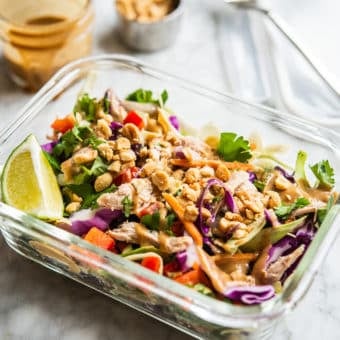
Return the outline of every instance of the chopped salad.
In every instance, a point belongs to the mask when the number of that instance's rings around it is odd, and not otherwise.
[[[339,197],[334,190],[334,173],[329,161],[323,160],[309,167],[316,180],[312,185],[306,175],[307,155],[303,150],[298,152],[293,172],[273,155],[264,154],[258,142],[228,131],[203,139],[182,134],[179,118],[166,108],[168,93],[164,90],[157,99],[150,90],[139,89],[120,100],[112,90],[107,90],[100,100],[84,94],[79,97],[72,113],[62,118],[57,118],[52,124],[53,133],[50,142],[41,146],[57,177],[64,199],[64,218],[55,222],[56,225],[82,237],[93,244],[120,255],[170,279],[193,288],[203,294],[234,303],[257,304],[270,299],[278,293],[303,256],[329,210]]]

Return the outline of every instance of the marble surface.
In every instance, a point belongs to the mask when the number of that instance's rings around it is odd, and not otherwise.
[[[25,259],[10,250],[0,235],[0,339],[80,339],[84,340],[107,339],[189,339],[189,337],[125,306]],[[224,63],[229,61],[221,58],[221,46],[218,42],[219,27],[216,20],[216,12],[220,5],[219,1],[189,0],[185,1],[186,13],[177,42],[174,46],[166,50],[151,54],[136,54],[123,47],[117,38],[115,31],[115,16],[111,0],[95,0],[96,14],[94,53],[118,53],[131,54],[147,62],[188,79],[222,91],[229,91],[228,82],[223,71]],[[318,340],[322,338],[329,340],[340,339],[340,273],[338,262],[340,255],[340,238],[335,243],[314,281],[307,295],[294,311],[279,324],[272,339],[279,340],[297,340],[301,339]],[[331,6],[335,4],[334,0],[301,0],[297,9],[292,9],[296,2],[292,0],[286,0],[284,6],[273,0],[270,4],[275,7],[294,27],[297,31],[312,48],[313,52],[318,55],[340,80],[339,47],[334,42],[339,38],[335,35],[339,30],[339,23],[332,10]],[[0,128],[4,127],[17,116],[21,107],[32,96],[24,93],[13,85],[7,77],[2,59],[0,59]],[[327,15],[327,26],[324,20]]]

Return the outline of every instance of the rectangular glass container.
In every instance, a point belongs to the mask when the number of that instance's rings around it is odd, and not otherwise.
[[[339,221],[339,205],[334,206],[327,216],[310,247],[294,273],[286,282],[282,293],[272,300],[257,306],[239,306],[213,299],[148,270],[119,256],[96,247],[76,236],[26,214],[0,202],[0,227],[5,240],[11,248],[26,257],[172,326],[197,338],[222,339],[269,339],[276,323],[302,299],[337,234]],[[139,87],[151,89],[157,93],[167,88],[169,95],[169,107],[185,119],[188,126],[198,128],[207,123],[211,122],[222,130],[233,131],[246,137],[255,132],[261,135],[264,144],[283,144],[291,147],[282,157],[283,161],[294,164],[297,151],[302,148],[309,154],[309,164],[327,158],[335,169],[337,184],[340,176],[340,159],[339,154],[340,136],[337,132],[311,124],[304,120],[257,105],[250,104],[230,96],[212,91],[160,71],[125,56],[113,55],[105,55],[84,59],[71,63],[56,74],[23,109],[18,120],[0,132],[0,164],[4,163],[13,148],[30,133],[34,133],[41,144],[45,142],[51,122],[58,116],[63,116],[71,111],[79,92],[89,92],[91,96],[101,97],[107,88],[112,88],[121,98]]]

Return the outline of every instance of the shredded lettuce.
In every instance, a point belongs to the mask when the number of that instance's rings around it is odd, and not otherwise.
[[[328,160],[323,160],[311,166],[310,167],[317,181],[315,186],[319,189],[329,190],[333,188],[335,183],[334,174],[334,170],[331,166]],[[294,176],[296,181],[305,186],[310,188],[310,185],[306,176],[305,168],[307,159],[307,153],[300,150],[297,155],[295,167],[295,171]]]
[[[300,226],[304,225],[307,215],[288,223],[282,224],[280,226],[273,228],[265,228],[260,231],[255,237],[241,247],[242,251],[249,252],[257,252],[263,249],[268,243],[273,244],[277,242],[287,235],[287,234],[291,233],[295,230]]]
[[[297,182],[307,186],[308,187],[309,187],[309,183],[307,179],[305,171],[305,167],[307,159],[307,153],[301,150],[300,150],[297,155],[295,166],[294,177],[296,181]]]

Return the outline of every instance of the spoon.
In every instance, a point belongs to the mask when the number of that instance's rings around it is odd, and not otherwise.
[[[312,56],[310,52],[303,48],[301,44],[292,33],[290,29],[286,23],[278,16],[270,10],[259,5],[256,0],[223,0],[227,4],[233,5],[238,8],[245,9],[254,10],[266,16],[283,34],[288,40],[298,51],[315,71],[322,79],[328,87],[334,94],[340,98],[340,90],[331,78],[326,69]]]

